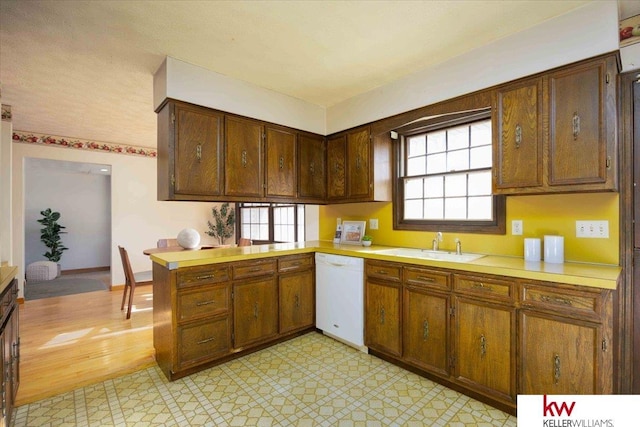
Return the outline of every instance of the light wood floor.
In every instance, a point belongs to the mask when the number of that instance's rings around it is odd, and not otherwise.
[[[120,310],[122,290],[93,292],[29,301],[20,305],[20,336],[21,342],[20,383],[16,402],[18,406],[148,367],[155,364],[152,333],[152,285],[137,286],[134,296],[134,308],[130,319],[126,320],[124,311]]]

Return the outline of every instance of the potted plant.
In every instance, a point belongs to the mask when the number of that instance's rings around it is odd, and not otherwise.
[[[362,238],[362,245],[365,246],[371,246],[372,242],[372,236],[368,235],[364,235]]]
[[[212,215],[215,222],[207,221],[209,230],[204,232],[208,235],[217,238],[220,245],[224,245],[225,239],[233,236],[235,229],[235,210],[229,207],[229,203],[226,202],[221,205],[219,210],[215,205],[212,209]]]
[[[60,218],[61,214],[49,208],[39,213],[44,217],[37,220],[43,227],[41,230],[41,240],[49,250],[43,255],[50,261],[58,264],[64,251],[69,249],[63,245],[60,235],[66,232],[60,231],[66,228],[57,222]]]

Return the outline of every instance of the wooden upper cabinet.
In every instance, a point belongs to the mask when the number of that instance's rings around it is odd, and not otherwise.
[[[369,197],[372,185],[371,182],[371,166],[370,151],[371,140],[369,126],[352,131],[347,134],[347,154],[348,164],[347,168],[348,184],[348,194],[350,198],[354,198]]]
[[[549,186],[583,185],[588,184],[591,189],[616,189],[615,170],[615,142],[616,138],[615,111],[616,62],[614,57],[610,56],[586,62],[550,74],[548,80],[549,102]]]
[[[542,107],[543,85],[542,78],[536,78],[499,88],[496,92],[494,106],[497,120],[493,120],[493,132],[495,136],[494,163],[494,189],[529,187],[540,187],[543,183],[543,152],[542,148],[543,138]]]
[[[343,199],[347,197],[346,176],[346,143],[347,139],[346,135],[341,135],[327,140],[327,198],[331,201],[335,199]]]
[[[298,134],[298,168],[297,172],[298,180],[298,197],[301,199],[321,202],[325,200],[326,196],[326,161],[325,154],[326,152],[324,138],[317,135]]]
[[[493,121],[494,155],[494,172],[493,189],[496,194],[554,193],[587,191],[609,191],[617,189],[616,87],[617,61],[615,53],[563,67],[534,77],[498,87],[495,94]]]
[[[225,196],[234,196],[260,198],[264,197],[263,140],[264,128],[260,122],[233,116],[225,116],[226,133],[225,148]]]
[[[329,203],[342,203],[372,201],[392,201],[391,178],[391,148],[392,142],[388,132],[380,135],[372,136],[370,126],[366,126],[334,135],[327,139],[327,199]]]
[[[209,109],[175,101],[171,101],[166,103],[158,114],[158,200],[205,200],[222,195],[222,153],[224,129],[223,114]]]
[[[267,176],[266,197],[285,197],[290,199],[296,197],[296,133],[289,129],[276,127],[266,127],[265,133],[266,137],[266,174]]]

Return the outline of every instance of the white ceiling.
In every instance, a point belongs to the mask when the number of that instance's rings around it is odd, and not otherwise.
[[[479,46],[515,33],[585,4],[588,0],[563,0],[351,1],[41,1],[0,0],[0,78],[2,103],[12,105],[14,129],[61,136],[150,147],[156,147],[156,117],[153,111],[153,75],[165,57],[169,56],[244,81],[326,107],[388,83],[401,77],[470,51]]]

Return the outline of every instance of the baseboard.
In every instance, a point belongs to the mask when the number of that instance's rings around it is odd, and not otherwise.
[[[83,268],[82,269],[62,270],[61,275],[79,274],[86,273],[105,271],[109,271],[110,270],[110,266],[105,266],[101,267]]]

